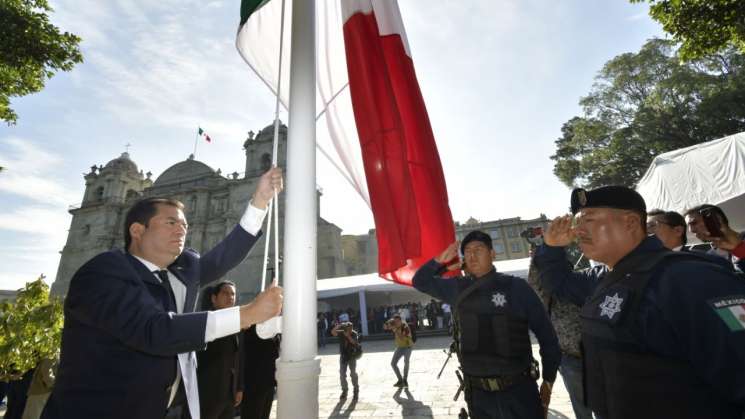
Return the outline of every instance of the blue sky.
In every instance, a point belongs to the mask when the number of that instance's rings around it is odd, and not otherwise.
[[[225,173],[244,171],[242,144],[249,130],[257,131],[271,122],[275,102],[268,90],[241,60],[234,47],[240,1],[166,0],[123,0],[111,3],[94,0],[53,0],[53,23],[82,37],[85,63],[52,78],[42,92],[11,101],[20,118],[17,126],[0,125],[0,165],[7,168],[0,176],[0,289],[14,289],[44,273],[50,283],[54,279],[71,218],[66,209],[82,200],[84,185],[82,174],[93,164],[103,164],[120,155],[129,142],[131,156],[141,169],[157,175],[192,152],[197,126],[202,126],[214,140],[211,144],[200,143],[196,158]],[[659,25],[647,17],[648,6],[621,0],[508,0],[490,1],[399,0],[423,96],[427,105],[444,168],[453,217],[460,222],[472,216],[482,220],[520,216],[528,219],[543,213],[553,217],[567,210],[569,190],[552,175],[554,143],[564,122],[581,112],[577,102],[591,88],[594,76],[606,61],[621,53],[637,51],[648,38],[663,35]],[[360,234],[373,227],[372,217],[364,203],[325,161],[319,159],[317,182],[323,189],[320,214],[350,234]]]

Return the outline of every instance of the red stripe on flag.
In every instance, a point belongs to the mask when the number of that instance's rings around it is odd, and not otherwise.
[[[350,90],[376,229],[379,258],[379,274],[400,283],[409,284],[416,269],[428,260],[437,255],[455,239],[453,222],[448,203],[447,190],[438,152],[411,58],[407,55],[400,35],[380,36],[375,16],[356,13],[344,23],[344,35]]]

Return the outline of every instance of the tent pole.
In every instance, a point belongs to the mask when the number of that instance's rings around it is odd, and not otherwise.
[[[367,310],[365,290],[362,289],[358,291],[359,301],[359,307],[361,326],[361,332],[364,337],[369,335],[367,314]]]

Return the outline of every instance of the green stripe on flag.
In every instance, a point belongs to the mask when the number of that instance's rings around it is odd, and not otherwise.
[[[716,312],[733,332],[736,331],[745,330],[745,320],[741,320],[737,318],[731,307],[724,307],[726,308],[717,309]]]
[[[266,4],[269,0],[242,0],[241,4],[240,15],[240,25],[244,24],[254,12]]]

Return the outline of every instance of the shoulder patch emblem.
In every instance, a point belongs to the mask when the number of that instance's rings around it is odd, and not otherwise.
[[[599,306],[600,310],[601,308],[600,317],[605,316],[612,320],[615,315],[621,311],[621,306],[624,300],[624,299],[620,297],[618,293],[616,293],[612,296],[606,296],[603,302]]]
[[[728,327],[733,332],[745,331],[745,296],[732,296],[710,301],[710,303],[715,312]]]
[[[498,292],[498,293],[493,294],[492,299],[492,301],[496,307],[503,307],[507,302],[506,298],[503,294]]]

